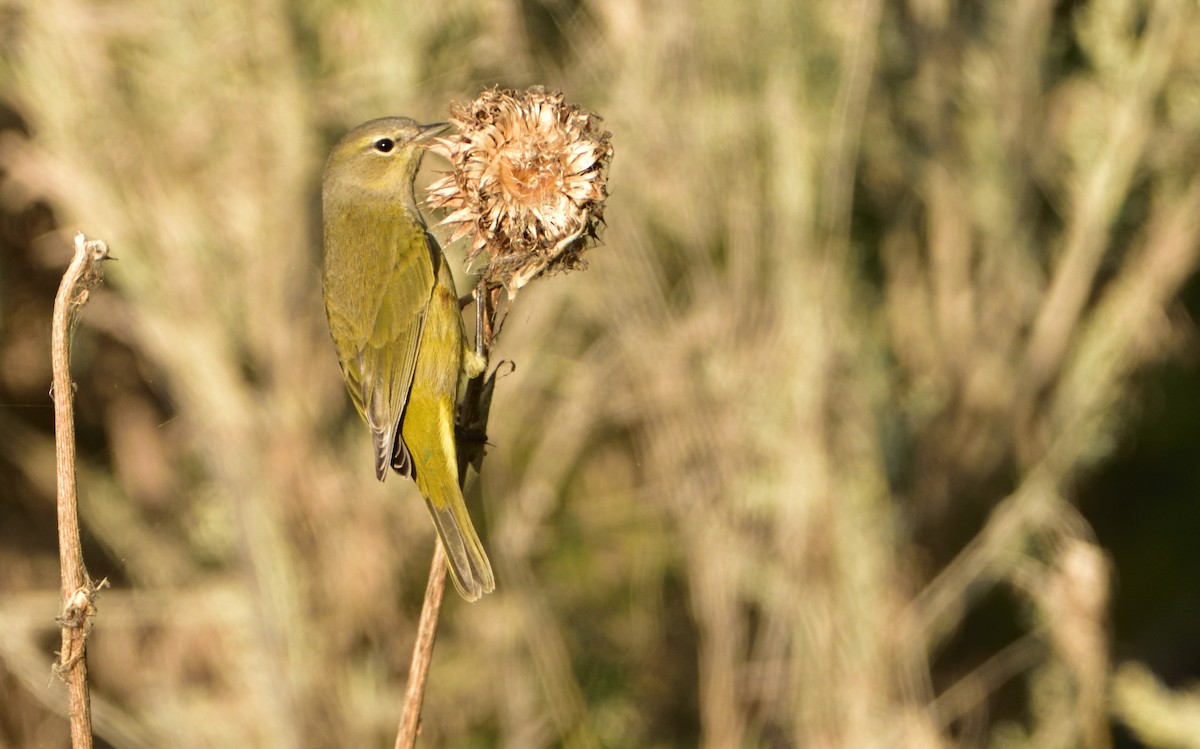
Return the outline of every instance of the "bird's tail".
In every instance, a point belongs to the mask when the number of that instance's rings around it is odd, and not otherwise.
[[[418,470],[418,482],[425,497],[438,534],[446,551],[449,569],[456,588],[465,600],[474,601],[493,591],[495,586],[492,568],[467,511],[461,492],[456,482],[447,475],[432,477],[431,485],[421,481],[422,476]]]

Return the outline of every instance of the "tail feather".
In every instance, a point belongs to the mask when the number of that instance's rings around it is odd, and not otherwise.
[[[495,589],[494,576],[490,563],[467,512],[457,484],[447,483],[439,489],[445,492],[453,492],[455,496],[447,497],[443,494],[433,494],[449,501],[436,502],[428,498],[432,494],[426,494],[424,490],[431,487],[421,487],[426,497],[431,516],[448,558],[448,566],[455,586],[466,601],[475,601]],[[418,480],[422,477],[418,471]]]

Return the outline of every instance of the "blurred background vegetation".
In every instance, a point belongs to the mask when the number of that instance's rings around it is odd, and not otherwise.
[[[330,144],[353,124],[388,113],[435,121],[486,86],[543,84],[604,115],[615,145],[607,230],[588,271],[537,282],[519,298],[499,343],[516,371],[500,380],[476,514],[498,573],[498,592],[474,606],[448,597],[424,717],[423,747],[1200,747],[1200,592],[1196,591],[1200,422],[1195,313],[1200,301],[1200,8],[1194,0],[952,2],[948,0],[447,0],[437,3],[313,0],[0,0],[0,747],[64,747],[63,687],[48,683],[58,605],[48,327],[52,299],[75,229],[108,241],[116,258],[76,337],[82,511],[90,573],[110,579],[90,646],[98,738],[108,747],[391,747],[433,532],[411,483],[374,481],[368,437],[349,407],[325,329],[319,294],[319,175]]]

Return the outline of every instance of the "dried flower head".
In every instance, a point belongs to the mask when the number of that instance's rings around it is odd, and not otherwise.
[[[565,104],[561,93],[535,87],[523,92],[495,89],[484,91],[473,103],[453,105],[450,119],[459,132],[435,140],[429,149],[448,157],[454,170],[429,187],[428,203],[449,213],[440,223],[455,226],[450,241],[469,235],[473,236],[466,260],[470,263],[485,254],[484,279],[504,285],[510,298],[529,281],[547,271],[568,270],[583,266],[581,255],[589,240],[596,238],[606,194],[607,169],[612,155],[609,133],[599,128],[600,117],[578,106]]]

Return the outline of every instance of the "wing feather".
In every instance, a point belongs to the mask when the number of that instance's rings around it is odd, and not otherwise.
[[[411,469],[411,463],[396,435],[407,401],[416,366],[417,354],[435,281],[434,268],[426,242],[424,227],[408,214],[392,205],[377,206],[359,203],[334,212],[335,220],[326,224],[326,235],[341,238],[333,247],[327,242],[324,270],[326,308],[339,359],[352,400],[370,428],[375,449],[377,477],[383,481],[397,451],[396,462]]]

